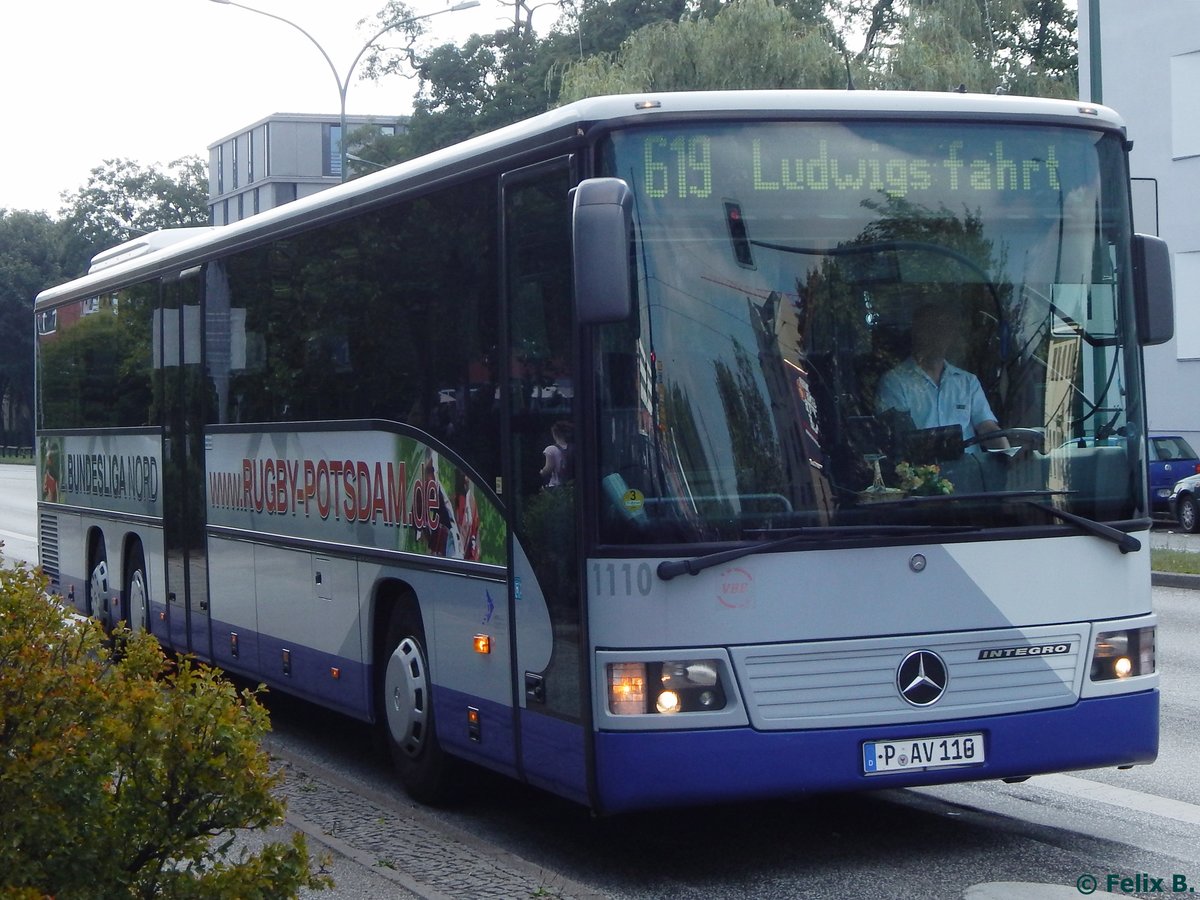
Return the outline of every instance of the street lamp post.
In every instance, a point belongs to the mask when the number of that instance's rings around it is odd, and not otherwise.
[[[232,6],[279,21],[297,30],[315,46],[327,63],[333,75],[339,95],[340,107],[340,136],[339,140],[340,160],[340,179],[345,182],[348,156],[346,137],[346,107],[350,78],[361,59],[370,47],[385,33],[406,24],[438,15],[478,7],[481,0],[463,0],[443,9],[407,18],[387,25],[378,31],[364,44],[347,69],[344,76],[340,75],[330,56],[318,41],[306,30],[294,21],[270,12],[229,0],[210,0],[215,3]]]

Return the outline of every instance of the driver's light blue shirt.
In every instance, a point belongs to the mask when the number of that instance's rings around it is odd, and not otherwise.
[[[916,428],[921,429],[960,424],[964,441],[975,437],[977,426],[987,421],[996,419],[976,376],[947,362],[944,367],[940,384],[935,382],[911,357],[883,375],[878,385],[876,406],[879,413],[892,409],[908,412]]]

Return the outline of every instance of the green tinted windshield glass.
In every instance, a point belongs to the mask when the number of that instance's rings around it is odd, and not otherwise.
[[[597,386],[601,404],[599,474],[605,506],[601,536],[605,541],[668,542],[742,539],[799,526],[935,523],[994,526],[1047,523],[1028,498],[1108,521],[1141,514],[1143,452],[1137,355],[1126,353],[1130,240],[1124,155],[1117,136],[1068,128],[895,123],[724,123],[629,131],[613,135],[604,152],[605,173],[625,179],[635,193],[639,311],[635,320],[602,329],[597,339]]]

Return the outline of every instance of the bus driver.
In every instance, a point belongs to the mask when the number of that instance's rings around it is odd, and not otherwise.
[[[1001,430],[977,376],[946,361],[946,354],[959,335],[960,318],[944,306],[930,303],[921,306],[914,312],[911,328],[911,356],[884,374],[879,382],[876,405],[879,414],[892,409],[908,413],[917,429],[961,425],[963,441],[969,441],[978,435],[989,449],[1006,449],[1010,445],[1003,435],[987,440],[985,435]]]

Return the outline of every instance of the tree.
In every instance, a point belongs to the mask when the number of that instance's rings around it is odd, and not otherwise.
[[[772,0],[737,0],[720,8],[712,19],[698,19],[647,26],[632,34],[615,55],[592,55],[567,69],[560,99],[566,101],[604,93],[706,89],[794,88],[845,88],[847,79],[843,60],[832,41],[833,31],[827,19],[802,22]]]
[[[40,290],[64,279],[63,255],[66,233],[63,227],[41,212],[0,210],[0,335],[4,336],[5,352],[0,355],[0,444],[33,445],[32,411],[33,399],[33,299]]]
[[[585,96],[620,91],[796,87],[952,90],[963,84],[968,90],[1062,97],[1076,96],[1076,17],[1063,0],[767,0],[559,0],[545,3],[511,0],[512,26],[488,35],[475,35],[461,46],[446,44],[422,55],[414,48],[422,23],[408,23],[397,30],[409,38],[401,48],[374,52],[364,70],[371,79],[415,70],[420,87],[408,133],[398,140],[369,139],[357,153],[383,165],[428,152]],[[534,13],[548,6],[561,9],[560,21],[542,38],[532,30]],[[375,18],[399,23],[412,14],[402,0],[390,0]]]
[[[692,6],[685,0],[591,0],[568,8],[562,22],[552,35],[562,35],[567,58],[581,58],[616,51],[633,32],[640,28],[666,22],[676,22],[688,14]],[[702,1],[696,14],[704,18],[711,18],[713,14],[704,12]]]
[[[387,163],[419,155],[546,111],[557,103],[562,73],[571,62],[592,54],[614,52],[628,35],[639,26],[677,20],[687,10],[687,0],[582,0],[569,10],[560,23],[544,37],[536,36],[531,25],[535,11],[561,3],[535,3],[513,0],[513,25],[485,35],[474,35],[462,45],[445,44],[420,55],[410,40],[401,47],[377,51],[366,57],[365,77],[378,78],[414,69],[421,84],[408,130],[402,141],[390,143],[372,138],[355,153],[376,162]],[[380,21],[402,22],[409,9],[397,0],[391,0],[377,16]],[[410,26],[402,26],[396,31],[412,34]]]
[[[0,569],[0,821],[0,893],[6,896],[252,898],[296,896],[301,887],[326,888],[329,879],[311,871],[304,837],[298,832],[290,843],[267,842],[254,853],[230,851],[234,829],[262,829],[281,820],[284,805],[270,793],[277,780],[258,741],[269,728],[267,714],[252,691],[238,691],[212,669],[185,658],[169,664],[149,633],[116,632],[109,640],[95,620],[66,619],[63,609],[47,595],[45,579],[22,566]]]
[[[846,24],[866,35],[853,59],[869,73],[869,87],[910,90],[918,89],[947,90],[961,84],[969,90],[1057,97],[1075,97],[1077,76],[1076,16],[1058,0],[876,0],[870,3],[847,3]]]
[[[565,74],[562,100],[618,91],[742,88],[779,88],[848,87],[907,90],[950,90],[962,85],[968,90],[1066,97],[1075,95],[1075,16],[1058,0],[837,0],[777,4],[772,0],[733,0],[724,4],[705,0],[696,16],[672,23],[646,27],[632,33],[616,54],[591,56],[572,65]]]
[[[64,193],[61,213],[64,223],[74,236],[69,259],[76,275],[84,273],[87,259],[98,252],[124,242],[135,236],[166,228],[208,225],[209,221],[207,198],[207,173],[205,164],[196,156],[177,159],[165,168],[153,164],[144,165],[128,159],[109,159],[92,170],[86,184],[76,191]]]

